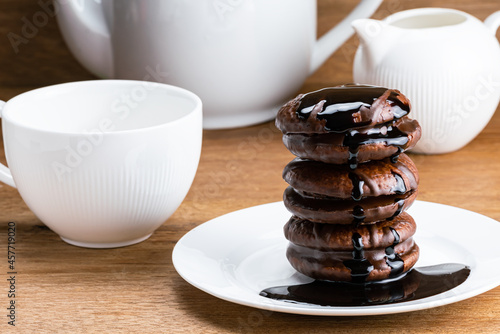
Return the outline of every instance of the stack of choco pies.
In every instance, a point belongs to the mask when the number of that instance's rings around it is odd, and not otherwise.
[[[278,112],[276,126],[282,131],[284,145],[297,157],[284,168],[283,176],[289,186],[284,193],[284,204],[293,215],[284,227],[284,233],[289,242],[286,255],[292,266],[299,272],[316,279],[321,280],[363,283],[399,277],[412,268],[419,256],[419,249],[413,239],[416,228],[415,220],[405,211],[416,199],[419,179],[418,172],[412,160],[403,152],[413,147],[422,135],[418,122],[409,118],[410,101],[398,91],[381,87],[361,85],[346,85],[321,90],[298,96],[284,105]]]

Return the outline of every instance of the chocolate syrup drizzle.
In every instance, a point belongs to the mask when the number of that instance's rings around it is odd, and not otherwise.
[[[353,283],[361,283],[365,282],[367,277],[374,268],[374,266],[365,258],[364,253],[364,247],[361,235],[358,233],[353,233],[352,237],[352,241],[354,249],[353,254],[353,259],[343,261],[344,265],[351,270],[351,278]]]
[[[360,111],[361,107],[369,108],[376,99],[382,95],[387,89],[382,87],[366,86],[351,86],[345,87],[326,88],[306,94],[301,99],[300,105],[297,111],[298,118],[307,120],[316,105],[323,102],[322,110],[317,113],[317,119],[326,121],[325,129],[330,132],[343,132],[353,127],[360,127],[370,124],[371,120],[360,123],[355,120],[354,114]]]
[[[297,111],[297,115],[300,119],[307,120],[314,109],[321,104],[321,110],[316,113],[317,120],[325,120],[325,130],[329,132],[345,133],[343,145],[349,147],[349,164],[352,170],[357,167],[357,158],[360,145],[380,142],[384,142],[388,145],[398,147],[397,153],[392,156],[392,160],[396,161],[408,140],[408,136],[393,126],[395,122],[409,113],[410,107],[398,98],[398,93],[392,90],[387,98],[391,107],[394,119],[381,127],[371,129],[366,132],[356,130],[367,126],[373,123],[373,119],[361,121],[357,116],[362,108],[370,109],[375,101],[388,90],[382,87],[358,85],[350,85],[342,87],[327,88],[306,94],[301,98]]]
[[[388,220],[391,220],[398,216],[403,210],[404,205],[405,201],[403,198],[396,198],[394,201],[398,206],[397,210],[395,212],[392,217],[388,218]]]
[[[353,207],[353,223],[357,225],[363,223],[366,217],[365,214],[363,207],[359,205],[357,205]]]
[[[391,190],[393,192],[399,195],[403,195],[406,194],[407,190],[406,186],[402,177],[402,176],[396,173],[392,172],[392,173],[395,178],[397,183],[396,184]],[[403,211],[404,203],[404,198],[396,198],[393,202],[397,203],[398,207],[394,214],[389,218],[387,219],[391,220],[398,216]],[[394,231],[393,230],[393,235],[394,233],[398,234]]]
[[[365,282],[368,276],[374,267],[364,256],[364,247],[361,235],[358,233],[353,233],[352,240],[354,250],[353,253],[353,259],[343,261],[344,265],[351,270],[351,278],[353,283],[361,283]],[[395,252],[395,248],[400,242],[400,236],[394,228],[390,227],[389,228],[394,237],[393,244],[385,249],[386,257],[386,263],[391,269],[389,277],[391,278],[396,277],[402,274],[404,269],[404,262],[399,255]]]
[[[357,160],[359,149],[361,145],[383,142],[391,146],[395,146],[399,151],[391,157],[391,161],[396,162],[405,145],[408,143],[408,135],[400,130],[396,127],[391,125],[387,125],[377,129],[378,128],[371,129],[379,131],[369,131],[365,133],[360,132],[357,130],[349,130],[345,132],[345,136],[343,141],[343,145],[349,147],[349,159],[348,163],[351,169],[356,169],[358,164]]]
[[[392,174],[396,180],[397,183],[396,184],[391,190],[393,192],[400,195],[404,194],[408,191],[407,190],[404,180],[401,175],[397,174],[399,173],[392,172]]]
[[[393,244],[385,249],[386,257],[386,263],[391,267],[391,271],[389,277],[391,278],[396,277],[402,274],[404,270],[404,262],[401,258],[395,251],[395,246],[400,243],[400,236],[394,228],[390,227],[389,228],[394,237],[394,241]]]
[[[352,237],[353,249],[353,259],[344,261],[343,264],[351,270],[351,274],[352,282],[357,283],[363,283],[373,269],[373,265],[364,257],[364,247],[360,233],[354,233]],[[394,238],[393,244],[385,249],[386,257],[386,263],[391,269],[389,277],[393,278],[402,274],[404,270],[404,262],[395,251],[395,247],[400,243],[400,236],[394,228],[390,227],[390,230]],[[352,182],[353,188],[351,197],[355,201],[361,201],[363,194],[363,189],[364,181],[354,172],[350,172],[349,177]],[[399,195],[405,194],[407,190],[404,180],[399,173],[391,172],[396,180],[396,185],[390,190]],[[353,209],[353,223],[359,224],[363,222],[365,218],[363,209],[360,205],[356,205]],[[404,199],[397,199],[395,201],[398,205],[398,209],[390,219],[392,219],[400,214],[404,205]]]
[[[353,187],[351,196],[354,201],[359,201],[362,199],[363,195],[363,191],[364,181],[360,179],[360,178],[356,173],[352,172],[349,173],[349,178],[351,179]]]
[[[397,152],[390,157],[392,163],[397,163],[398,160],[400,155],[403,151],[403,148],[401,146],[397,146]]]
[[[351,179],[353,187],[351,197],[354,201],[358,202],[362,199],[364,191],[363,192],[364,181],[360,179],[360,178],[355,172],[349,172],[349,178]],[[363,207],[361,205],[357,205],[353,207],[353,223],[358,225],[362,223],[366,218]]]
[[[316,116],[318,120],[325,120],[325,129],[329,132],[343,132],[353,128],[359,128],[370,124],[374,121],[370,119],[361,122],[356,115],[363,107],[369,109],[375,101],[385,93],[387,89],[383,87],[360,85],[347,85],[341,87],[327,88],[305,94],[300,100],[300,104],[297,110],[297,114],[300,119],[308,119],[311,113],[316,106],[322,103],[321,109]],[[392,90],[387,98],[392,108],[392,113],[395,119],[401,118],[409,113],[409,106],[401,101],[398,97],[398,93]]]
[[[349,172],[349,178],[351,179],[353,188],[351,197],[354,201],[358,202],[362,199],[363,195],[363,191],[364,181],[354,172]],[[403,195],[407,193],[407,189],[403,177],[397,173],[391,172],[396,180],[396,185],[390,190],[399,195]],[[363,223],[365,218],[364,210],[362,206],[358,204],[353,209],[353,223],[358,224]],[[404,204],[404,199],[400,198],[396,198],[394,203],[397,203],[398,207],[396,211],[390,219],[392,219],[401,214]]]

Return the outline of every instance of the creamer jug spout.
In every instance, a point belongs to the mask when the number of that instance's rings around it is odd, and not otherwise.
[[[375,68],[389,51],[393,48],[403,33],[402,29],[397,27],[392,26],[383,21],[371,19],[360,19],[352,21],[352,25],[360,41],[360,46],[361,50],[364,54],[364,58],[367,63],[368,68]]]

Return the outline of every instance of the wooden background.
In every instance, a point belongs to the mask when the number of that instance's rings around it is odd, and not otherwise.
[[[237,209],[280,200],[286,184],[281,179],[281,170],[292,157],[282,145],[280,135],[271,123],[234,130],[205,131],[202,156],[198,172],[191,190],[181,207],[149,240],[134,246],[107,250],[83,249],[67,245],[37,219],[25,205],[15,189],[0,184],[0,333],[109,333],[113,332],[178,333],[294,333],[356,332],[377,333],[459,333],[500,332],[500,287],[477,297],[451,305],[410,313],[368,317],[317,317],[272,313],[229,303],[208,295],[191,286],[178,276],[172,265],[171,252],[177,240],[192,228],[210,219]],[[21,35],[25,21],[42,20],[48,0],[40,2],[33,0],[0,0],[0,99],[6,100],[32,88],[70,81],[93,79],[74,59],[64,44],[54,18],[47,14],[47,19],[16,51],[9,40],[9,33]],[[421,176],[419,199],[452,205],[475,211],[500,221],[500,116],[497,112],[487,128],[468,146],[455,153],[435,156],[413,155]],[[352,81],[351,68],[357,40],[353,37],[304,84],[302,92]],[[378,19],[395,12],[416,7],[448,7],[463,10],[483,19],[500,8],[499,0],[454,1],[408,0],[386,0],[374,16]],[[10,220],[17,223],[17,328],[7,326],[7,224]],[[349,0],[319,0],[319,35],[324,32],[353,8],[356,2]],[[5,163],[2,144],[0,160]]]

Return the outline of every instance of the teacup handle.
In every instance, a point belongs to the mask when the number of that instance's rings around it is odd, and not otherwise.
[[[382,2],[384,0],[362,0],[347,17],[346,17],[339,23],[325,34],[317,41],[313,51],[310,67],[310,72],[311,74],[317,70],[334,52],[354,34],[354,30],[351,25],[351,22],[357,19],[370,17],[375,12]]]
[[[0,181],[6,184],[15,188],[16,188],[16,186],[13,178],[9,168],[4,165],[0,163]],[[4,107],[5,103],[4,101],[0,100],[0,119],[1,117],[2,111]]]

